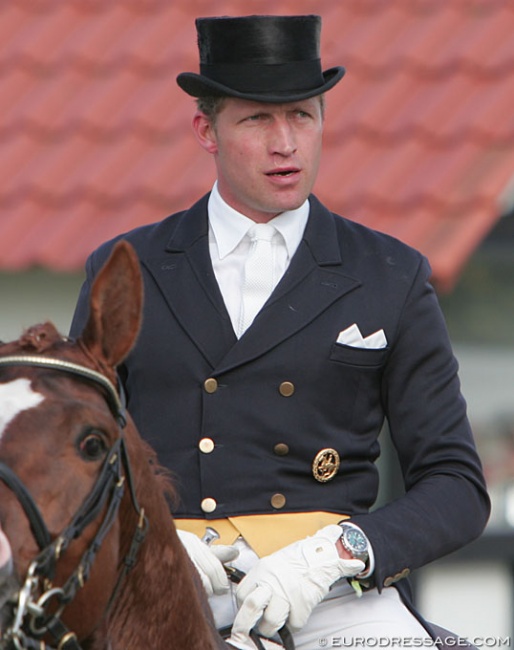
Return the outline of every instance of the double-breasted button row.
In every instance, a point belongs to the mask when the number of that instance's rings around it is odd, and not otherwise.
[[[288,381],[284,381],[280,383],[278,389],[280,394],[284,397],[290,397],[294,394],[295,390],[295,386],[292,382]],[[203,387],[205,391],[210,394],[215,393],[218,389],[219,385],[217,379],[210,377],[204,381]]]
[[[203,512],[207,514],[213,513],[217,507],[217,503],[215,499],[211,497],[207,497],[202,500],[200,505]],[[286,504],[287,499],[282,493],[276,493],[271,496],[270,503],[273,508],[278,510],[283,508]]]
[[[284,381],[280,383],[278,389],[279,393],[284,397],[290,397],[294,394],[295,390],[295,384],[289,381]],[[204,381],[203,386],[204,390],[209,394],[215,393],[218,389],[219,385],[217,380],[213,377],[209,377]]]
[[[295,386],[293,382],[287,381],[282,381],[278,387],[278,391],[281,396],[287,398],[292,396],[295,391]],[[198,444],[198,449],[204,454],[209,454],[213,452],[215,448],[215,443],[210,437],[203,437]],[[215,499],[211,497],[206,497],[201,502],[201,510],[207,514],[212,513],[217,509],[217,503]],[[217,379],[212,376],[204,380],[203,387],[204,391],[209,394],[213,394],[218,390],[219,386]],[[271,506],[275,509],[283,509],[287,500],[284,494],[276,493],[271,496],[270,501]],[[273,451],[276,456],[286,456],[289,452],[289,447],[286,443],[281,442],[274,444]]]
[[[410,572],[410,568],[404,568],[403,570],[395,574],[384,579],[384,583],[383,583],[385,587],[388,587],[397,582],[409,576]]]
[[[204,437],[198,442],[198,447],[201,452],[205,454],[211,454],[215,447],[215,443],[210,437]],[[200,507],[204,513],[209,514],[215,511],[217,507],[217,503],[215,499],[211,497],[206,497],[201,502]],[[217,388],[217,383],[215,379],[207,380],[204,385],[207,392],[214,392]],[[208,384],[209,381],[215,382],[216,386],[212,383]]]

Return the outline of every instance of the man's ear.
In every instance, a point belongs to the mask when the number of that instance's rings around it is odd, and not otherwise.
[[[205,114],[198,110],[194,115],[192,125],[197,139],[202,147],[209,153],[216,154],[218,150],[216,133],[212,123]]]

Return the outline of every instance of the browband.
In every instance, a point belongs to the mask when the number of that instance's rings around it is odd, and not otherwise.
[[[124,408],[117,390],[109,379],[99,372],[85,366],[68,361],[46,357],[33,356],[29,355],[12,355],[10,356],[0,357],[0,366],[14,366],[21,365],[60,370],[95,382],[101,385],[106,391],[109,399],[109,403],[116,416],[124,420]]]

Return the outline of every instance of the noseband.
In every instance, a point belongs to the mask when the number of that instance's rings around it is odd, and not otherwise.
[[[16,474],[4,463],[0,462],[0,478],[15,494],[27,517],[40,552],[30,565],[25,582],[19,592],[14,614],[14,623],[3,633],[0,648],[20,650],[32,648],[43,649],[49,647],[41,640],[49,634],[54,638],[58,650],[81,650],[75,635],[69,631],[60,619],[64,607],[69,604],[88,579],[96,555],[105,537],[115,521],[124,492],[125,479],[128,484],[133,505],[139,519],[130,547],[108,605],[112,603],[125,576],[135,563],[138,550],[146,534],[148,522],[137,500],[123,432],[126,423],[125,408],[115,387],[104,375],[90,368],[64,360],[25,355],[0,357],[0,366],[26,366],[52,369],[70,374],[89,381],[103,389],[111,411],[118,424],[119,436],[109,451],[94,486],[68,525],[56,539],[52,539],[45,522],[30,492]],[[102,521],[94,538],[80,560],[79,565],[62,587],[54,588],[50,582],[55,576],[56,562],[72,541],[80,536],[86,527],[95,519],[105,509]],[[53,605],[53,613],[49,614],[46,609]]]

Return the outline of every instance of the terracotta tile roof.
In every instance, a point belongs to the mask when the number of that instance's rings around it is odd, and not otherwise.
[[[466,261],[503,212],[501,201],[514,173],[514,4],[509,0],[315,0],[108,0],[31,0],[0,0],[0,178],[0,270],[21,270],[37,264],[61,271],[80,270],[88,253],[103,240],[140,224],[154,221],[187,206],[209,188],[214,178],[212,160],[199,148],[189,127],[194,103],[174,84],[177,72],[197,69],[194,22],[195,16],[259,13],[319,13],[323,16],[322,53],[324,68],[341,63],[348,71],[344,81],[328,94],[325,153],[315,193],[335,211],[394,235],[425,252],[433,265],[435,281],[442,290],[451,288]]]

